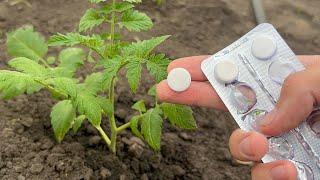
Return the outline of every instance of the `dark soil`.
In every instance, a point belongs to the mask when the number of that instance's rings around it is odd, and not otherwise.
[[[171,127],[166,123],[163,131],[162,150],[158,153],[152,151],[142,142],[133,137],[129,131],[124,132],[119,138],[118,145],[118,157],[112,155],[99,137],[96,131],[86,123],[77,134],[69,134],[61,144],[57,144],[54,140],[49,117],[50,109],[55,102],[51,100],[49,94],[43,91],[37,94],[29,96],[24,95],[9,101],[0,101],[0,179],[92,179],[230,179],[250,179],[250,167],[238,165],[231,157],[228,148],[228,139],[232,131],[237,127],[228,114],[217,112],[211,109],[205,109],[195,108],[195,115],[199,128],[192,132],[186,132]],[[140,8],[148,12],[155,22],[155,29],[150,32],[135,35],[141,39],[156,35],[173,34],[172,38],[158,50],[166,53],[171,58],[203,54],[212,54],[235,40],[255,26],[253,15],[249,1],[221,0],[167,0],[167,3],[160,7],[151,2],[144,3]],[[5,33],[26,24],[31,24],[47,37],[55,32],[66,32],[74,30],[80,17],[84,12],[88,5],[85,0],[29,0],[33,7],[22,4],[14,6],[8,5],[7,1],[0,0],[0,67],[4,68],[9,58],[5,53]],[[300,1],[283,0],[279,1],[266,1],[266,7],[270,22],[276,26],[297,54],[320,54],[320,2],[316,0]],[[121,122],[127,121],[129,116],[133,112],[129,109],[133,102],[139,98],[143,98],[150,103],[150,98],[145,96],[147,87],[152,81],[148,77],[138,94],[134,96],[130,93],[126,81],[121,81],[117,87],[118,99],[117,119]]]

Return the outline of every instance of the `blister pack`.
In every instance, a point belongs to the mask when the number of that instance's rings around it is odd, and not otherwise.
[[[254,130],[258,131],[257,123],[269,112],[274,109],[276,103],[279,98],[281,89],[285,79],[291,74],[299,71],[304,70],[304,66],[299,62],[296,56],[272,25],[267,23],[259,25],[234,43],[205,60],[200,67],[240,127],[242,130]],[[308,119],[295,129],[280,136],[276,137],[268,137],[269,145],[269,153],[261,160],[264,162],[270,162],[282,159],[287,159],[291,161],[296,165],[298,172],[298,179],[308,179],[306,180],[320,179],[320,109],[315,109]]]

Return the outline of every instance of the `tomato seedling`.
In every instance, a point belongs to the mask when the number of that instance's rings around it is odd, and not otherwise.
[[[134,6],[142,0],[88,0],[93,4],[93,8],[88,9],[80,21],[78,31],[63,34],[59,33],[55,34],[46,42],[44,38],[31,27],[23,27],[7,34],[7,44],[8,54],[14,58],[7,64],[15,70],[0,70],[0,90],[2,99],[10,99],[22,94],[32,94],[44,89],[48,90],[58,103],[54,105],[50,114],[52,127],[56,139],[59,143],[71,129],[75,134],[86,119],[98,130],[111,152],[116,153],[117,135],[126,129],[131,129],[134,135],[145,140],[154,150],[159,150],[163,120],[167,119],[174,125],[186,129],[195,129],[196,125],[191,108],[186,106],[166,103],[158,103],[154,87],[150,88],[148,94],[155,97],[155,106],[147,109],[143,100],[134,103],[132,108],[138,112],[128,123],[117,126],[117,120],[115,116],[115,90],[120,70],[125,69],[128,82],[133,93],[137,92],[140,82],[143,66],[147,68],[157,83],[164,79],[168,76],[166,71],[169,61],[164,54],[151,53],[157,46],[166,40],[169,36],[163,36],[135,42],[130,42],[123,40],[122,35],[124,31],[138,32],[148,30],[154,26],[152,20],[144,13],[134,10]],[[75,74],[78,70],[88,64],[95,64],[86,78]],[[66,46],[57,57],[47,55],[49,46]],[[101,126],[103,117],[109,120],[110,132],[105,132]],[[96,31],[104,31],[97,35]]]

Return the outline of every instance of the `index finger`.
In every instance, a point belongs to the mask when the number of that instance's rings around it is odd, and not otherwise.
[[[187,70],[190,73],[192,81],[207,81],[207,79],[201,69],[201,63],[210,56],[208,55],[204,55],[200,56],[196,56],[181,58],[173,61],[169,64],[168,68],[168,72],[175,68],[183,68]]]

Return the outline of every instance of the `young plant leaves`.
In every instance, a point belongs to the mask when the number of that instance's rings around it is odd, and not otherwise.
[[[10,66],[17,70],[17,71],[24,72],[24,73],[36,76],[46,76],[48,73],[46,68],[37,63],[37,62],[27,58],[23,57],[19,57],[14,59],[13,59],[8,63],[9,65]]]
[[[104,13],[105,15],[109,14],[113,12],[121,13],[133,8],[134,6],[135,5],[125,2],[118,2],[117,4],[116,2],[114,8],[112,4],[110,4],[106,5],[101,8],[100,11]]]
[[[75,100],[75,104],[79,112],[87,117],[90,123],[94,126],[100,126],[102,116],[101,114],[103,110],[100,105],[97,98],[89,93],[85,92],[80,92]]]
[[[71,78],[78,68],[84,64],[84,60],[85,60],[86,56],[85,52],[82,49],[78,48],[68,48],[63,50],[62,50],[59,55],[59,59],[60,63],[58,67],[62,68],[68,71],[69,72],[71,72]]]
[[[55,35],[51,36],[48,42],[49,44],[49,46],[63,46],[61,45],[68,46],[72,46],[77,45],[79,44],[87,47],[103,55],[102,50],[104,47],[104,41],[101,37],[97,35],[87,36],[82,35],[78,33],[70,33],[64,34],[58,33]]]
[[[146,108],[145,104],[143,100],[141,100],[137,102],[132,106],[132,109],[134,109],[140,112],[146,112]]]
[[[69,130],[72,126],[76,117],[76,112],[70,100],[65,100],[56,104],[52,109],[51,115],[50,113],[52,127],[57,141],[60,143],[63,139],[65,135]]]
[[[158,83],[163,80],[166,79],[167,75],[167,67],[170,62],[171,61],[167,58],[166,58],[164,54],[161,54],[157,55],[151,55],[148,59],[147,64],[147,68],[150,73],[155,77],[157,83]]]
[[[160,150],[160,148],[162,125],[163,121],[161,115],[160,117],[161,111],[159,108],[149,109],[143,116],[143,119],[141,127],[144,138],[151,147],[155,150]]]
[[[110,87],[113,79],[116,77],[118,72],[122,66],[123,63],[121,58],[118,56],[111,59],[106,59],[102,60],[100,65],[104,67],[105,69],[103,73],[103,86],[109,90]]]
[[[88,9],[84,15],[81,19],[79,25],[79,31],[81,32],[89,30],[93,30],[91,29],[93,28],[100,25],[104,22],[105,19],[102,14],[100,14],[97,10],[93,9]]]
[[[89,0],[90,3],[96,3],[105,2],[107,0]]]
[[[74,133],[77,133],[83,122],[86,118],[86,116],[85,115],[81,115],[77,117],[76,117],[72,126],[72,129]]]
[[[125,1],[132,3],[141,3],[143,1],[141,0],[122,0]]]
[[[87,76],[83,84],[80,85],[83,89],[89,91],[93,94],[97,94],[99,92],[103,91],[105,88],[103,82],[103,73],[99,72],[95,73],[93,73]]]
[[[28,58],[37,62],[45,56],[48,50],[48,47],[44,39],[39,33],[35,32],[34,32],[32,27],[24,27],[16,30],[7,34],[7,45],[8,53],[10,56],[17,57],[24,57]]]
[[[24,73],[12,71],[2,70],[0,70],[0,90],[1,94],[0,98],[3,99],[10,99],[14,97],[22,94],[26,92],[27,94],[31,94],[40,90],[42,87],[39,83],[34,80],[39,79],[41,79],[34,76],[29,75]]]
[[[126,76],[128,80],[131,89],[135,94],[139,86],[141,77],[142,65],[140,61],[138,60],[132,60],[131,62],[130,60],[126,66],[127,72]]]
[[[192,110],[190,107],[182,105],[166,103],[162,103],[161,106],[161,108],[166,118],[168,118],[170,122],[174,125],[178,126],[179,128],[188,129],[194,129],[197,127],[196,122],[194,119]]]
[[[130,10],[132,11],[126,11],[123,15],[121,21],[118,23],[121,28],[124,27],[131,31],[139,32],[143,30],[147,30],[152,28],[153,24],[152,20],[144,13],[143,13],[136,11]]]
[[[162,43],[163,42],[168,38],[171,36],[160,36],[162,37],[158,37],[147,40],[136,42],[124,48],[124,54],[129,56],[132,55],[142,58],[144,58],[148,56],[152,50]]]
[[[156,85],[153,86],[149,89],[147,94],[151,96],[157,96],[156,87]]]
[[[52,65],[53,64],[56,62],[56,58],[53,56],[49,56],[46,60],[48,64]]]
[[[53,86],[55,89],[62,93],[66,96],[73,97],[77,97],[78,92],[77,91],[77,85],[74,79],[62,77],[57,77],[59,78],[53,78],[46,80],[46,83]]]
[[[114,107],[111,101],[111,100],[101,97],[102,98],[98,98],[98,102],[100,105],[100,106],[103,110],[105,114],[109,117],[111,117],[114,112]]]
[[[143,139],[143,136],[140,131],[140,122],[142,118],[142,116],[140,115],[138,116],[131,117],[133,118],[129,121],[131,122],[130,125],[131,130],[134,135],[142,139]]]

